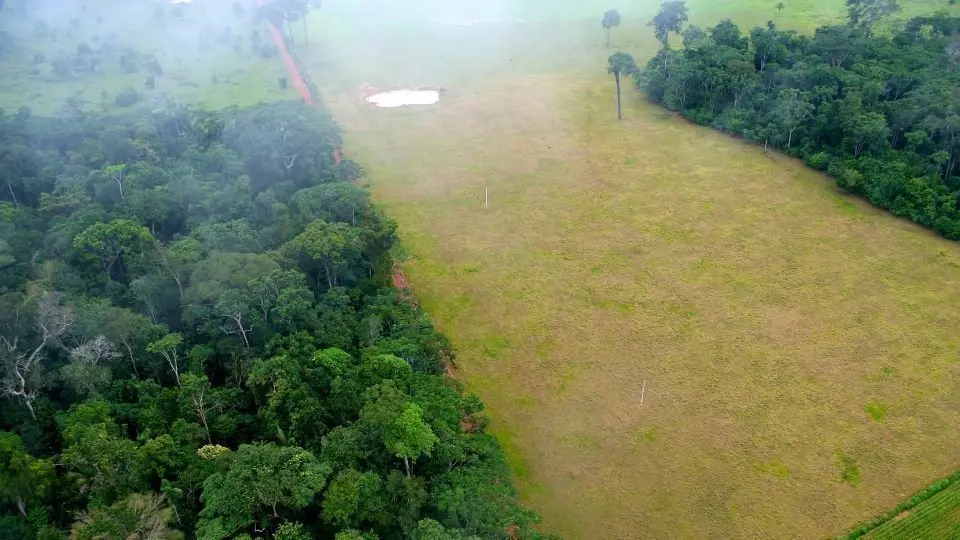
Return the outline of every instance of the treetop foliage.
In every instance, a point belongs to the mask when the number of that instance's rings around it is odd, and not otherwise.
[[[684,49],[663,48],[636,77],[638,84],[652,100],[695,121],[784,151],[833,176],[841,188],[867,197],[871,202],[956,240],[960,238],[960,130],[960,103],[955,94],[960,81],[960,19],[943,14],[911,19],[903,29],[891,35],[877,35],[870,30],[880,18],[898,9],[897,2],[885,0],[849,0],[850,24],[821,27],[810,37],[779,29],[771,22],[744,35],[729,19],[705,31],[693,26],[683,29]]]
[[[207,112],[171,104],[154,110],[138,108],[108,118],[79,111],[69,119],[0,112],[0,449],[0,536],[24,538],[229,538],[460,538],[517,536],[536,539],[536,517],[519,505],[500,446],[485,430],[481,404],[442,374],[444,362],[454,361],[451,347],[425,314],[389,286],[396,227],[353,182],[360,169],[348,160],[335,161],[340,132],[324,110],[293,103],[277,103]]]

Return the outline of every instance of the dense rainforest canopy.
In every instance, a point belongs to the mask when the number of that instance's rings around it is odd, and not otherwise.
[[[960,239],[960,59],[960,18],[938,15],[913,19],[891,36],[871,31],[877,17],[864,17],[852,7],[850,24],[821,27],[810,37],[779,29],[772,23],[745,34],[729,19],[705,30],[691,25],[682,31],[683,49],[663,48],[637,76],[637,81],[651,99],[697,122],[780,149],[833,176],[840,187],[867,197],[871,202],[956,240]]]
[[[34,116],[28,109],[0,114],[0,501],[1,538],[182,538],[272,537],[287,540],[335,536],[342,539],[532,537],[535,517],[519,505],[497,440],[486,432],[481,403],[442,374],[452,350],[423,312],[389,286],[395,227],[353,182],[360,172],[354,163],[335,159],[341,137],[324,110],[287,102],[210,112],[165,103],[108,117],[68,108],[55,118]]]

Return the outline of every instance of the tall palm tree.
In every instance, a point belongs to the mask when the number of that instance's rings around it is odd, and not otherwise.
[[[615,27],[619,26],[621,19],[619,12],[616,10],[609,10],[604,13],[602,21],[602,25],[606,33],[606,47],[609,47],[610,30]]]
[[[618,120],[622,120],[621,93],[621,74],[630,74],[636,72],[637,68],[634,58],[630,55],[622,52],[618,52],[611,55],[608,60],[608,72],[614,75],[616,83],[617,93]]]

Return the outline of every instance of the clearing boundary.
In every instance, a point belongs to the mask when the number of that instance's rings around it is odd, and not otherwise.
[[[960,470],[935,482],[902,502],[891,510],[877,517],[862,523],[840,538],[847,540],[854,540],[871,535],[891,523],[903,518],[904,514],[912,511],[919,506],[952,488],[960,484]]]
[[[281,33],[272,22],[267,21],[268,28],[286,69],[296,89],[306,104],[313,106],[315,102],[309,88],[296,63],[286,47],[286,43]],[[404,296],[409,296],[409,283],[404,273],[398,266],[394,266],[392,273],[392,282],[395,288]],[[342,158],[342,153],[340,149],[334,149],[334,162],[339,164]],[[257,0],[260,6],[265,6],[265,0]]]

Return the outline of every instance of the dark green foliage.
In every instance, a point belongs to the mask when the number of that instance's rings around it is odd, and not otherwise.
[[[129,107],[134,105],[140,101],[141,97],[139,93],[134,89],[128,87],[121,91],[114,100],[115,104],[121,107]]]
[[[697,123],[710,126],[786,152],[833,176],[841,188],[868,198],[871,202],[956,240],[960,238],[960,103],[954,93],[960,81],[960,42],[955,36],[960,29],[960,18],[938,15],[910,20],[904,30],[890,37],[870,35],[869,29],[878,18],[896,7],[896,3],[888,0],[850,0],[851,13],[857,9],[857,19],[849,26],[820,27],[811,38],[779,30],[772,24],[752,30],[746,39],[732,22],[726,20],[705,32],[691,26],[684,33],[684,50],[663,49],[636,78],[651,99]]]
[[[454,357],[448,341],[434,330],[426,314],[389,287],[396,228],[352,182],[361,172],[351,161],[334,162],[340,133],[324,110],[289,102],[202,112],[174,105],[103,118],[78,110],[71,120],[36,117],[27,109],[0,116],[0,451],[0,535],[9,538],[128,538],[223,538],[242,535],[297,540],[309,538],[496,538],[513,531],[521,538],[536,538],[534,516],[519,506],[500,447],[485,431],[481,404],[439,374]]]
[[[879,516],[858,525],[844,536],[848,540],[855,540],[863,537],[875,529],[894,519],[899,515],[916,507],[960,481],[960,470],[946,477],[937,481],[903,501],[894,508]]]
[[[672,33],[680,32],[684,24],[688,19],[688,9],[684,0],[669,0],[662,3],[661,9],[653,19],[647,24],[654,29],[655,35],[664,48],[669,48],[669,34]]]

